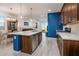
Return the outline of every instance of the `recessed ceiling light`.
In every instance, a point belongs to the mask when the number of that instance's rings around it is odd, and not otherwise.
[[[32,21],[33,21],[33,19],[29,19]]]
[[[51,9],[47,10],[50,12],[51,12]]]
[[[21,15],[20,18],[23,18]]]

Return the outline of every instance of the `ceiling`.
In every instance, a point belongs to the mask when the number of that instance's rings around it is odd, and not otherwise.
[[[45,18],[46,17],[48,12],[50,11],[47,10],[52,10],[50,12],[60,12],[61,9],[63,5],[63,3],[22,3],[24,4],[16,3],[3,3],[5,4],[1,3],[3,4],[0,3],[0,11],[3,12],[10,13],[17,16],[22,16],[20,15],[30,17],[31,15],[31,11],[32,13],[32,17],[37,18],[35,19],[41,18]],[[29,9],[32,8],[32,11]]]

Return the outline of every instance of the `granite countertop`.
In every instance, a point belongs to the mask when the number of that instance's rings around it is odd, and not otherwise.
[[[62,32],[57,32],[58,35],[64,40],[77,40],[78,42],[79,38],[79,34],[74,33],[76,34],[72,33]]]
[[[41,31],[21,31],[19,32],[15,32],[9,33],[7,34],[18,35],[22,35],[27,36],[31,36],[40,32],[43,32]]]

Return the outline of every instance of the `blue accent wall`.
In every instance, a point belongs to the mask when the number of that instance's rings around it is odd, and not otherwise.
[[[56,30],[62,30],[63,26],[60,20],[61,20],[60,13],[61,12],[56,12],[54,13],[48,13],[48,35],[46,36],[50,37],[54,37],[55,39],[56,35]]]

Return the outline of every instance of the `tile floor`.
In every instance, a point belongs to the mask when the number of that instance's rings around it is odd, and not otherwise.
[[[20,52],[17,52],[13,50],[13,46],[12,43],[8,44],[9,45],[0,46],[0,56],[60,56],[59,51],[57,46],[56,39],[54,38],[49,38],[45,36],[45,33],[43,33],[43,38],[42,36],[43,39],[41,43],[38,47],[33,53],[32,55],[24,53],[19,51]]]

